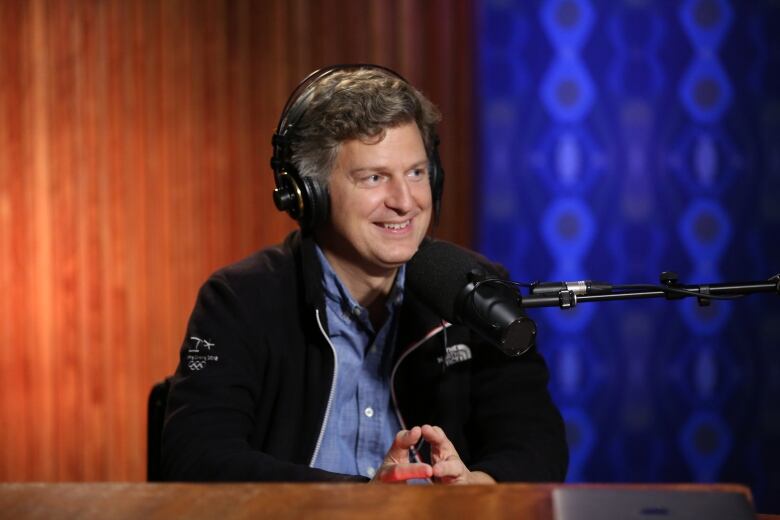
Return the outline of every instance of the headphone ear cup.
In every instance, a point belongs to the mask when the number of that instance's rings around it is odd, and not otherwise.
[[[282,172],[275,177],[276,181],[276,187],[273,193],[274,204],[278,210],[286,212],[294,219],[298,220],[303,212],[302,198],[299,186],[294,177],[283,170]]]
[[[312,177],[305,177],[301,179],[301,191],[303,202],[303,214],[299,220],[301,227],[305,230],[312,230],[317,226],[327,221],[329,213],[329,194],[325,184]]]

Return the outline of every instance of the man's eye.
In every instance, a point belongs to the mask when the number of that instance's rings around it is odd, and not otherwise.
[[[359,178],[359,184],[366,186],[371,186],[376,185],[380,183],[382,178],[379,174],[370,174],[372,175],[367,175]]]
[[[410,172],[410,176],[414,178],[421,178],[426,176],[427,174],[427,170],[423,168],[417,168],[419,169],[415,169]]]

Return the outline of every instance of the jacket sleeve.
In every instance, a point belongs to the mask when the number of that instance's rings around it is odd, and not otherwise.
[[[258,400],[274,397],[261,395],[262,378],[267,376],[267,353],[263,353],[261,334],[251,326],[246,311],[242,309],[234,292],[223,277],[215,275],[202,287],[190,319],[180,354],[180,361],[169,392],[162,442],[162,469],[165,480],[178,481],[365,481],[365,477],[337,474],[282,460],[252,448],[250,440],[256,421],[255,411]]]
[[[498,481],[554,482],[565,480],[568,463],[568,452],[563,421],[547,390],[548,374],[545,362],[534,347],[522,356],[511,359],[489,345],[482,345],[477,349],[482,355],[475,356],[472,379],[472,415],[469,421],[469,432],[472,461],[468,468],[485,472]]]

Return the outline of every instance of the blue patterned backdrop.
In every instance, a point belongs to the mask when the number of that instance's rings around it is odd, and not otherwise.
[[[657,282],[661,271],[677,271],[683,283],[762,280],[780,272],[780,17],[780,3],[715,0],[658,1],[528,0],[484,0],[479,6],[480,199],[478,249],[509,267],[515,281],[597,279],[615,283]],[[572,452],[568,481],[741,482],[750,485],[761,512],[780,512],[780,296],[758,295],[701,308],[693,298],[680,301],[650,300],[580,304],[575,310],[543,309],[528,311],[540,328],[540,348],[550,363],[553,394],[565,417]]]

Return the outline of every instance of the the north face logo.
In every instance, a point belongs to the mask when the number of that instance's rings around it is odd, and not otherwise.
[[[446,348],[446,354],[443,361],[441,357],[436,360],[440,363],[443,362],[446,367],[448,367],[458,363],[470,360],[472,357],[471,349],[465,344],[456,344],[458,345],[453,345]]]

